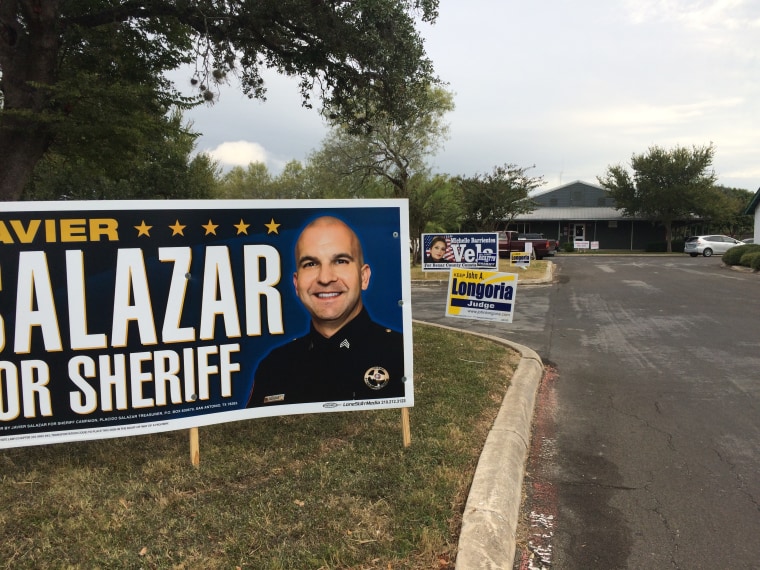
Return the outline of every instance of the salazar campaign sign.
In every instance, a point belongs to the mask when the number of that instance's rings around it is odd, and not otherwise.
[[[407,202],[402,200],[76,202],[0,203],[0,448],[142,434],[266,416],[375,408],[409,407],[413,405],[411,317]]]

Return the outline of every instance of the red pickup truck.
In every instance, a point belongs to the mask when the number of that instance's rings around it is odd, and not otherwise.
[[[536,260],[540,260],[547,256],[556,254],[557,248],[557,241],[555,240],[544,238],[542,234],[520,234],[514,231],[500,231],[498,237],[499,244],[498,245],[500,257],[509,257],[512,252],[525,251],[525,243],[531,243]]]

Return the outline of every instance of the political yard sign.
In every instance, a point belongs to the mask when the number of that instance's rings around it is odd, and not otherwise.
[[[422,271],[448,271],[454,267],[470,268],[498,269],[498,233],[470,233],[422,234]]]
[[[516,274],[480,270],[452,269],[450,274],[448,294],[445,316],[505,322],[512,323],[518,278]]]
[[[152,433],[266,416],[366,409],[410,407],[413,403],[408,211],[405,200],[56,202],[0,202],[0,448]],[[323,362],[345,362],[352,372],[321,367],[294,380],[309,385],[309,395],[290,401],[288,390],[270,387],[269,406],[250,406],[258,366],[275,348],[311,334],[312,314],[302,299],[314,294],[324,306],[362,298],[366,312],[363,321],[393,340],[396,366],[390,373],[358,331],[333,344],[340,358],[323,357]],[[295,246],[305,227],[321,217],[337,218],[364,248],[357,251],[352,240],[341,251],[311,249],[298,264],[316,274],[312,280],[320,290],[296,294]],[[328,389],[332,375],[349,377],[360,367],[353,396],[343,397]],[[392,394],[383,388],[394,381],[398,387]]]
[[[527,269],[530,265],[531,257],[531,253],[518,251],[516,252],[511,252],[510,257],[510,265],[520,267],[523,269]],[[525,245],[531,245],[530,243]]]

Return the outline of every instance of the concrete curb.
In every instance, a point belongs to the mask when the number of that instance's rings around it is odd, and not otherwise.
[[[482,450],[465,507],[459,541],[455,569],[460,570],[513,569],[516,549],[516,535],[520,512],[524,471],[530,445],[531,429],[537,391],[544,372],[543,362],[538,354],[528,347],[498,337],[414,319],[414,322],[462,333],[471,334],[505,345],[520,353],[521,357],[499,411]],[[526,284],[550,283],[553,279],[554,263],[549,262],[543,278],[522,281]]]
[[[494,341],[505,344],[521,352],[522,358],[515,372],[497,417],[486,441],[478,463],[464,512],[455,568],[459,570],[492,569],[513,569],[516,546],[516,532],[519,519],[525,465],[530,444],[531,426],[538,386],[543,375],[543,364],[539,356],[531,349],[494,337],[487,337]]]
[[[508,346],[521,354],[521,360],[512,377],[511,382],[480,456],[464,512],[455,567],[459,570],[509,569],[513,567],[516,545],[516,531],[519,518],[525,465],[530,444],[531,427],[537,391],[543,374],[543,363],[538,354],[530,348],[496,337],[423,321],[414,321],[424,324],[457,332],[471,334]]]

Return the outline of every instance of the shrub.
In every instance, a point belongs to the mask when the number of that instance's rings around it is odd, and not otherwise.
[[[741,257],[740,261],[740,265],[750,267],[755,270],[760,269],[760,250],[755,251],[751,251],[747,252]]]
[[[562,249],[564,252],[571,253],[574,251],[574,244],[571,242],[567,242],[563,244],[562,245]]]
[[[742,256],[747,253],[760,251],[760,244],[744,244],[746,245],[735,246],[722,255],[722,261],[727,265],[742,265],[741,260]]]

